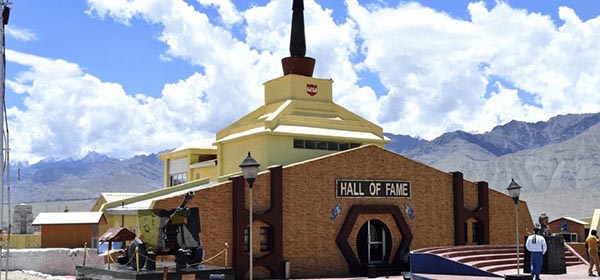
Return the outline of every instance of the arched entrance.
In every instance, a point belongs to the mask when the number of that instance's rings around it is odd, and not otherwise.
[[[398,275],[402,272],[410,270],[409,261],[409,250],[412,239],[412,234],[399,208],[395,205],[352,205],[338,234],[336,241],[341,252],[349,265],[349,271],[351,275],[362,276],[373,275],[377,276],[388,275]],[[383,224],[383,222],[377,221],[382,224],[380,232],[384,232],[388,238],[392,239],[389,229],[386,230],[388,226],[396,226],[401,235],[399,244],[391,244],[391,241],[386,241],[385,247],[383,262],[376,264],[369,264],[368,259],[369,253],[359,253],[359,250],[364,250],[368,248],[367,245],[359,246],[358,242],[364,242],[369,245],[368,238],[358,238],[360,230],[357,233],[356,243],[349,239],[351,233],[354,228],[360,225],[355,223],[360,215],[372,215],[375,214],[390,214],[394,220],[394,223]],[[390,256],[392,246],[396,247],[394,255]],[[375,240],[369,243],[375,247],[379,241]],[[372,224],[377,228],[377,222],[373,222],[364,228],[368,228]],[[356,244],[357,251],[354,251],[350,243]],[[360,254],[366,261],[361,260]],[[385,239],[381,239],[382,245]],[[362,223],[361,228],[365,227]],[[357,248],[362,247],[362,249]]]
[[[364,223],[361,227],[358,233],[356,243],[357,241],[357,251],[360,263],[369,265],[378,264],[384,264],[388,263],[392,244],[391,235],[389,229],[382,221],[375,219],[371,219]]]

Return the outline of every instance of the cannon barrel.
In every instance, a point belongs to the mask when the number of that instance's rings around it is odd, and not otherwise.
[[[188,191],[190,192],[187,192],[183,200],[178,208],[184,208],[187,204],[195,195],[196,194],[192,191]]]
[[[190,192],[187,192],[183,200],[180,205],[176,208],[169,211],[167,223],[162,229],[165,230],[169,223],[179,225],[177,224],[181,224],[185,223],[185,221],[181,219],[188,216],[189,212],[187,208],[185,208],[188,202],[193,198],[195,194],[193,191],[188,191]]]

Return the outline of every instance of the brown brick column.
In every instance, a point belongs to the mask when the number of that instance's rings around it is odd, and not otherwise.
[[[478,208],[472,212],[464,207],[464,187],[463,174],[460,172],[452,172],[452,179],[454,199],[455,245],[465,245],[465,234],[464,225],[467,220],[474,218],[479,222],[478,231],[483,244],[490,244],[489,223],[489,195],[487,182],[477,182],[478,192]]]
[[[271,271],[271,278],[284,278],[283,249],[283,174],[281,165],[269,168],[270,181],[271,203],[270,209],[263,214],[254,213],[253,217],[253,221],[262,221],[270,226],[272,230],[273,247],[271,252],[262,258],[254,259],[254,266],[263,266]],[[244,203],[245,197],[245,180],[242,176],[232,177],[233,185],[233,263],[236,279],[244,279],[246,273],[249,269],[249,255],[245,252],[244,235],[244,230],[248,224],[249,212]]]
[[[249,212],[245,207],[244,203],[245,195],[244,191],[245,183],[243,176],[237,176],[232,178],[232,182],[233,188],[232,192],[233,196],[232,204],[233,218],[233,251],[232,262],[234,269],[236,279],[244,279],[246,271],[248,271],[249,263],[248,255],[245,251],[244,240],[244,230],[248,224]]]

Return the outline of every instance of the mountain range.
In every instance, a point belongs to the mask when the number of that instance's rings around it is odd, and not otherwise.
[[[408,136],[387,134],[392,141],[387,148],[413,159],[447,172],[458,171],[463,172],[465,179],[473,181],[487,181],[490,187],[498,191],[506,193],[506,188],[513,178],[522,186],[521,199],[527,201],[531,214],[535,219],[544,212],[552,219],[567,216],[578,218],[590,217],[596,207],[600,208],[600,189],[597,185],[600,181],[600,113],[595,114],[576,114],[556,116],[545,122],[530,123],[513,121],[482,134],[473,134],[462,131],[446,133],[430,141],[420,141],[415,145],[415,141]],[[408,142],[409,149],[399,149],[403,142]]]
[[[430,141],[403,135],[386,134],[392,141],[386,145],[388,149],[446,172],[461,171],[466,179],[473,181],[487,181],[492,189],[506,193],[506,188],[513,178],[522,186],[521,199],[527,201],[533,219],[545,212],[552,219],[567,216],[578,218],[591,216],[595,207],[599,207],[600,189],[596,186],[600,181],[600,113],[560,115],[543,122],[532,123],[512,121],[480,135],[461,131],[446,133]],[[96,199],[100,192],[146,192],[162,188],[163,165],[157,154],[135,156],[129,159],[121,160],[93,152],[80,159],[45,160],[32,165],[16,164],[11,166],[11,197],[15,203],[24,202],[81,199]]]
[[[11,167],[11,197],[14,203],[84,199],[97,199],[100,192],[146,192],[162,188],[163,171],[162,162],[156,154],[134,156],[130,159],[120,160],[90,151],[85,157],[80,159],[44,160],[32,165],[28,165],[20,163]]]

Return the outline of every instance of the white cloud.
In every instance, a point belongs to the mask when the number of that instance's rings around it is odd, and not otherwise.
[[[557,28],[549,17],[512,8],[502,1],[489,10],[482,2],[468,4],[471,20],[457,19],[415,3],[402,3],[396,7],[364,7],[356,0],[346,0],[350,15],[360,28],[359,37],[363,40],[361,50],[365,57],[361,66],[377,74],[382,84],[390,91],[380,96],[378,101],[381,109],[378,119],[386,131],[432,138],[444,132],[459,129],[482,132],[513,119],[528,121],[544,120],[554,115],[567,113],[600,112],[600,101],[593,89],[598,89],[600,52],[596,47],[600,34],[592,32],[600,27],[600,17],[583,22],[568,8],[560,8],[559,15],[565,22]],[[496,78],[500,78],[510,86],[533,95],[539,108],[521,100],[516,90],[509,90],[500,85],[500,92],[486,95],[486,86]]]
[[[239,12],[236,8],[234,4],[229,0],[198,0],[199,3],[206,6],[216,6],[223,22],[228,26],[238,23],[243,19]]]
[[[415,3],[402,3],[395,7],[371,5],[367,7],[356,0],[347,0],[348,18],[342,21],[333,19],[331,10],[324,9],[314,0],[305,0],[307,55],[317,59],[315,77],[334,79],[334,100],[350,110],[383,126],[385,131],[431,138],[449,130],[484,131],[513,119],[529,121],[544,120],[559,113],[600,112],[600,99],[596,96],[600,85],[600,51],[596,47],[600,41],[600,17],[582,22],[570,8],[561,8],[558,13],[564,22],[557,27],[549,17],[512,8],[501,2],[491,9],[480,3],[469,4],[470,20],[458,19]],[[75,63],[12,52],[8,56],[12,62],[25,66],[26,70],[6,83],[16,92],[25,95],[24,109],[10,108],[9,113],[14,138],[19,140],[19,146],[13,148],[26,158],[76,156],[91,150],[123,157],[142,152],[155,152],[201,138],[213,138],[214,133],[263,103],[263,82],[281,76],[280,59],[288,55],[291,3],[286,0],[276,0],[240,12],[231,1],[197,0],[202,5],[216,7],[223,24],[216,23],[182,0],[89,0],[88,15],[108,20],[113,19],[126,25],[143,24],[139,19],[158,28],[157,39],[165,44],[166,52],[157,55],[162,61],[184,60],[202,70],[174,83],[165,85],[159,98],[140,94],[133,96],[117,84],[105,81],[85,71]],[[386,91],[378,92],[360,82],[365,71],[376,75]],[[519,91],[532,94],[536,107],[520,98]],[[485,94],[489,83],[496,83],[495,91]]]
[[[197,75],[193,75],[189,80],[165,87],[165,96],[160,99],[128,95],[120,85],[103,81],[83,71],[78,65],[62,60],[55,60],[7,50],[8,61],[27,67],[25,71],[19,73],[9,86],[17,85],[27,93],[24,102],[24,110],[14,107],[7,110],[11,132],[12,143],[13,158],[18,161],[26,161],[40,157],[61,158],[68,156],[79,157],[91,150],[115,156],[131,156],[135,154],[155,152],[179,145],[181,140],[186,137],[205,138],[210,135],[199,129],[198,124],[205,125],[201,115],[203,104],[189,102],[185,98],[194,92],[186,89],[186,85],[197,81]],[[173,93],[184,97],[174,102],[172,97]],[[182,90],[176,93],[171,89]]]
[[[37,39],[37,35],[32,31],[31,30],[12,25],[7,25],[6,28],[6,35],[7,35],[18,40],[26,42],[28,41],[32,41]]]

